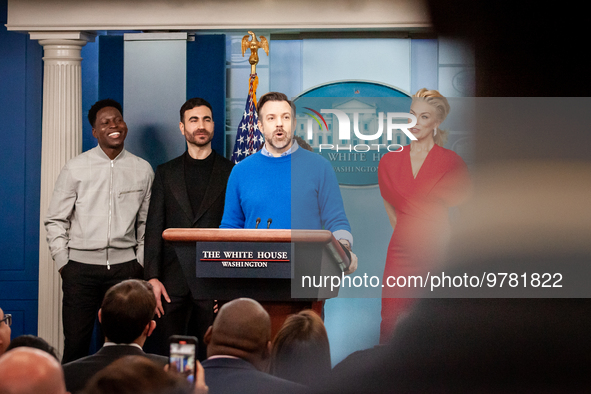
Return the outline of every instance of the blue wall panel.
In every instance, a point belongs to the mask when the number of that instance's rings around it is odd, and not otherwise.
[[[41,140],[42,92],[42,47],[35,41],[30,41],[27,35],[13,32],[7,32],[5,26],[7,4],[6,0],[0,0],[0,108],[0,133],[3,142],[0,146],[0,214],[3,222],[0,228],[0,254],[2,258],[0,265],[0,305],[6,313],[14,314],[13,335],[37,334],[39,219],[39,200]]]
[[[123,105],[124,58],[124,43],[123,36],[118,36],[102,35],[98,37],[98,65],[99,69],[98,94],[98,100],[109,98],[116,100]]]
[[[26,60],[26,35],[11,33],[7,32],[2,22],[0,37],[0,90],[2,94],[0,101],[0,113],[2,136],[3,142],[0,146],[0,182],[3,186],[0,190],[0,213],[3,223],[0,227],[0,238],[2,242],[0,249],[0,254],[5,262],[1,265],[3,270],[24,270],[24,249],[14,246],[24,244],[24,200],[25,138],[25,98]]]
[[[37,290],[38,286],[36,281],[23,280],[14,280],[9,282],[4,282],[0,288],[0,299],[23,299],[28,300],[37,298]]]
[[[37,335],[37,330],[38,318],[37,320],[38,306],[37,299],[33,300],[2,300],[2,308],[5,313],[9,313],[13,315],[13,322],[11,328],[11,338],[26,334],[31,335]]]
[[[38,281],[39,240],[40,234],[40,189],[41,167],[42,119],[43,50],[37,41],[32,41],[27,39],[26,44],[25,117],[26,132],[25,147],[25,193],[24,197],[25,205],[24,222],[25,226],[24,241],[23,245],[25,266],[22,279]],[[33,299],[37,301],[37,290],[35,290]],[[37,311],[34,314],[36,331]]]
[[[123,36],[117,36],[99,35],[94,43],[88,43],[82,50],[82,92],[83,96],[82,100],[83,114],[83,152],[97,146],[97,141],[92,135],[92,128],[87,119],[89,109],[96,101],[109,98],[116,100],[123,106],[123,67],[124,63],[123,52]]]
[[[82,48],[81,55],[82,59],[81,66],[82,100],[82,124],[83,128],[82,139],[82,147],[83,151],[89,150],[97,145],[97,141],[92,134],[92,128],[87,118],[90,107],[98,100],[99,72],[99,44],[98,39],[94,42],[89,42]]]

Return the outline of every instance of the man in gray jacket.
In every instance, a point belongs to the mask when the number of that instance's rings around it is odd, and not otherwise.
[[[65,342],[63,364],[87,355],[98,309],[107,290],[116,283],[129,278],[141,278],[143,274],[143,257],[145,225],[154,173],[149,163],[125,150],[124,143],[128,130],[121,113],[121,105],[112,99],[98,101],[91,107],[88,116],[94,137],[98,139],[98,146],[68,161],[57,179],[45,221],[47,239],[52,256],[63,279],[63,321]]]

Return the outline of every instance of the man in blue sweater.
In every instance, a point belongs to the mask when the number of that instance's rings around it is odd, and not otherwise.
[[[266,139],[262,150],[248,157],[235,166],[230,176],[227,187],[225,205],[221,228],[255,228],[261,220],[270,228],[279,229],[328,229],[350,252],[353,242],[350,226],[345,214],[343,203],[336,176],[329,162],[321,156],[300,148],[293,138],[293,131],[295,127],[295,106],[284,93],[270,92],[261,97],[258,104],[258,126]],[[351,265],[347,273],[353,273],[357,267],[357,257],[351,253]]]

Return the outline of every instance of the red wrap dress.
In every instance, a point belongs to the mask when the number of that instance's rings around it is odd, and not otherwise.
[[[413,298],[398,298],[412,296],[412,288],[400,278],[397,282],[390,277],[420,275],[425,276],[428,271],[439,263],[444,256],[450,233],[449,208],[458,205],[466,199],[470,192],[470,180],[467,166],[458,154],[435,144],[427,156],[415,178],[412,170],[409,145],[400,152],[392,152],[385,155],[380,161],[378,171],[380,192],[384,200],[394,207],[396,214],[396,224],[388,248],[384,276],[382,298],[382,317],[380,342],[384,343],[388,340],[399,317],[413,302]],[[387,281],[396,286],[389,287]]]

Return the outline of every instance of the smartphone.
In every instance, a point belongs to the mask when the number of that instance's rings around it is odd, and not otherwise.
[[[198,338],[191,336],[186,336],[174,335],[169,338],[169,359],[170,369],[178,372],[186,376],[187,380],[193,384],[195,381]]]

